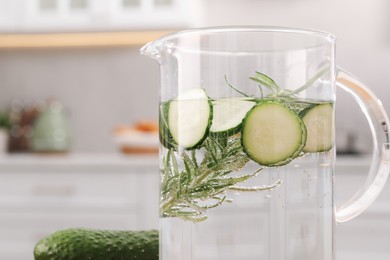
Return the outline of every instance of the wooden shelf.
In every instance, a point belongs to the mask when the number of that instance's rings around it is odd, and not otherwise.
[[[10,49],[33,48],[53,48],[76,47],[103,47],[126,46],[138,46],[143,45],[160,37],[171,32],[169,31],[136,31],[132,32],[100,32],[78,33],[58,33],[36,34],[0,34],[0,49]]]

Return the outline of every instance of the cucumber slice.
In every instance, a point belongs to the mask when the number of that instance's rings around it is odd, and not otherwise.
[[[303,151],[308,153],[313,152],[318,152],[329,151],[333,146],[333,142],[334,126],[333,119],[334,111],[332,103],[325,103],[313,105],[303,110],[300,114],[305,125],[307,129],[307,139],[305,147],[304,146]]]
[[[256,105],[249,111],[244,119],[243,123],[241,140],[245,152],[251,159],[260,164],[266,166],[276,166],[285,165],[299,155],[306,143],[306,128],[301,118],[285,105],[277,101],[263,101]]]
[[[179,95],[176,99],[169,102],[168,113],[168,125],[169,131],[175,143],[186,149],[195,148],[202,143],[207,136],[211,125],[213,113],[212,112],[212,105],[206,93],[203,89],[193,89]]]
[[[216,134],[227,133],[228,135],[232,135],[240,131],[243,119],[248,111],[256,104],[256,102],[243,99],[223,99],[219,100],[212,101],[213,107],[213,117],[212,124],[210,129],[211,133]]]

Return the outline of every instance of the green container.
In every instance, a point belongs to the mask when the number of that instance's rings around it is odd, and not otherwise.
[[[70,149],[71,141],[71,137],[68,119],[65,114],[63,107],[61,103],[57,101],[52,101],[48,106],[40,115],[37,119],[34,125],[34,134],[32,140],[32,147],[33,151],[38,152],[68,152]]]

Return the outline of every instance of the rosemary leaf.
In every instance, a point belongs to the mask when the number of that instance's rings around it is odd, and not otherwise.
[[[242,92],[236,88],[231,84],[228,82],[227,77],[225,74],[225,81],[230,88],[231,88],[238,93],[246,97],[250,97],[250,96]]]
[[[278,93],[280,91],[280,87],[276,84],[274,80],[268,76],[260,72],[256,71],[256,75],[254,77],[250,77],[250,79],[269,89],[274,91]]]

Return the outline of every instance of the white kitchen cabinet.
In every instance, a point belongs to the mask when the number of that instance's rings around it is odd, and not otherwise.
[[[157,156],[84,155],[70,155],[66,156],[13,156],[0,158],[0,259],[15,260],[32,260],[33,247],[40,238],[57,230],[73,227],[85,227],[103,229],[126,229],[133,230],[158,228],[158,210],[159,184],[158,161]],[[336,242],[337,260],[390,260],[390,188],[390,183],[388,183],[379,198],[369,209],[356,219],[336,226]],[[363,183],[369,164],[369,158],[348,158],[342,157],[337,160],[336,173],[336,204],[340,203],[352,195]]]
[[[39,239],[57,230],[73,227],[84,227],[102,229],[126,229],[130,230],[158,228],[158,165],[156,157],[88,156],[77,155],[60,157],[24,156],[11,157],[0,159],[0,259],[19,260],[33,259],[33,248]]]

